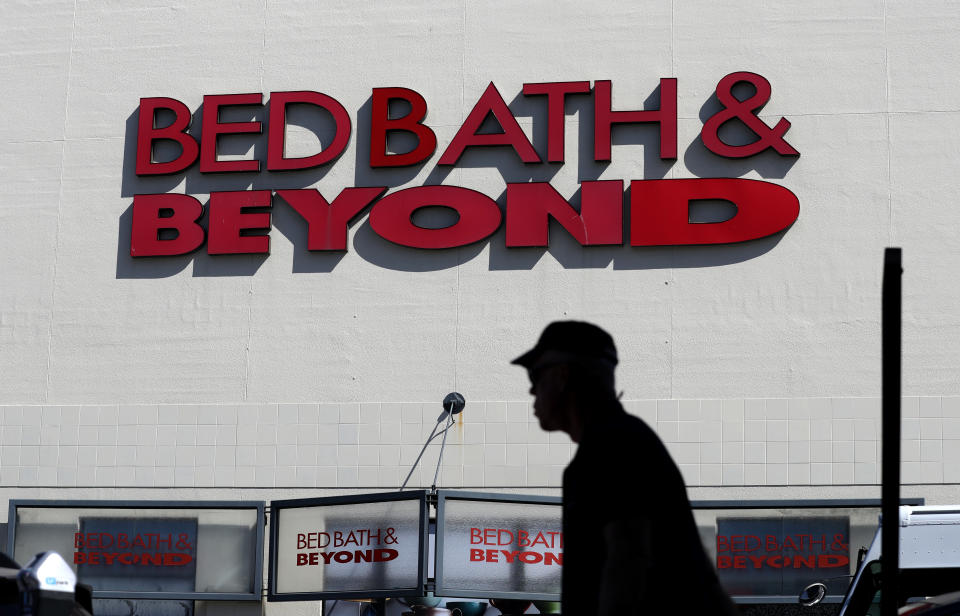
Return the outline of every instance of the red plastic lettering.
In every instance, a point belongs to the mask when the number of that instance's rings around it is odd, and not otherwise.
[[[799,202],[796,196],[786,188],[772,183],[754,180],[730,178],[701,178],[703,179],[636,180],[631,183],[631,245],[638,246],[735,243],[769,236],[790,226],[799,216]],[[737,206],[737,214],[726,221],[714,223],[690,223],[689,218],[689,202],[696,200],[726,200]],[[771,536],[767,536],[768,551],[776,551],[770,549]]]
[[[464,122],[438,162],[439,165],[455,165],[467,147],[478,146],[511,146],[524,163],[540,163],[540,159],[494,84],[491,82]],[[490,134],[476,134],[489,114],[492,114],[499,123],[503,132]]]
[[[535,546],[540,545],[548,548],[554,546],[549,542],[548,542],[547,538],[541,530],[529,544],[531,546]]]
[[[427,113],[427,105],[425,99],[416,91],[401,87],[373,88],[371,107],[370,167],[392,167],[414,165],[426,160],[434,153],[437,143],[435,133],[424,123]],[[401,131],[414,135],[417,140],[417,146],[409,152],[388,154],[386,150],[387,146],[387,134],[392,131]],[[390,119],[389,114],[389,105],[391,100],[404,100],[410,104],[411,110],[406,116]]]
[[[297,566],[303,566],[308,564],[308,555],[304,553],[297,553],[296,556],[296,562]]]
[[[706,121],[701,132],[701,139],[707,148],[718,155],[730,158],[741,158],[755,155],[771,147],[782,156],[799,156],[799,152],[782,138],[792,124],[783,117],[771,128],[755,115],[769,100],[771,95],[771,84],[761,75],[748,72],[735,72],[727,75],[719,82],[716,91],[716,96],[724,108]],[[756,141],[743,145],[730,145],[722,141],[719,136],[720,126],[736,118],[758,137]],[[756,89],[753,95],[742,101],[735,97],[731,91],[738,82],[748,82]]]
[[[817,556],[817,566],[821,568],[846,567],[849,563],[849,557],[844,555],[830,554],[822,554]]]
[[[387,195],[374,206],[369,217],[370,226],[380,236],[397,244],[416,248],[441,249],[463,246],[483,240],[496,231],[501,221],[500,209],[495,202],[484,194],[466,188],[441,185],[433,185],[406,189]],[[441,206],[455,210],[460,218],[456,223],[448,227],[437,229],[429,229],[416,226],[410,218],[417,209],[429,206]]]
[[[312,91],[289,91],[287,92],[272,92],[270,96],[268,148],[267,159],[267,170],[274,171],[311,168],[325,164],[340,156],[348,144],[351,131],[351,120],[346,110],[338,101],[324,94]],[[288,106],[293,104],[306,104],[322,108],[332,116],[335,127],[332,142],[316,154],[306,157],[286,158],[285,153],[286,111]]]
[[[730,538],[731,551],[737,552],[744,551],[744,540],[743,535],[731,535]]]
[[[178,173],[192,165],[198,157],[199,146],[196,140],[187,133],[192,120],[191,112],[185,104],[172,98],[157,97],[153,98],[142,98],[140,102],[138,122],[136,163],[135,175],[158,175]],[[181,148],[181,154],[171,162],[153,162],[153,146],[155,141],[168,140],[177,142]],[[156,112],[160,109],[171,111],[175,114],[174,122],[162,129],[155,126]]]
[[[190,554],[182,553],[165,553],[163,556],[163,566],[183,566],[192,562],[193,558]]]
[[[344,189],[331,204],[316,189],[280,190],[276,193],[306,220],[308,225],[308,250],[347,250],[347,226],[371,203],[386,191],[386,187],[358,187]]]
[[[380,548],[375,551],[374,562],[383,562],[393,560],[397,558],[400,553],[396,550],[388,548]]]
[[[259,121],[220,123],[220,107],[262,105],[262,93],[249,94],[211,95],[204,96],[203,109],[203,124],[201,134],[200,157],[200,173],[221,172],[240,172],[249,171],[256,172],[260,170],[260,162],[256,160],[240,160],[218,161],[217,156],[217,140],[219,135],[225,134],[262,133],[262,127]]]
[[[373,558],[373,550],[369,549],[367,550],[356,550],[354,554],[355,554],[355,562],[371,562]]]
[[[483,542],[481,533],[480,529],[476,528],[470,528],[470,544],[478,544]]]
[[[132,220],[130,253],[132,257],[163,256],[188,254],[201,246],[205,238],[204,229],[196,222],[203,214],[203,205],[191,195],[171,194],[149,194],[135,195],[132,210]],[[176,232],[176,237],[169,239],[160,239],[160,232],[168,230]],[[160,216],[164,213],[172,213],[168,216]]]
[[[250,208],[269,208],[271,201],[271,191],[267,190],[257,191],[231,191],[210,193],[210,204],[208,254],[269,253],[269,235],[243,235],[242,232],[248,230],[270,230],[270,212],[244,212]]]
[[[598,161],[611,161],[611,128],[613,124],[634,123],[655,123],[659,125],[660,135],[660,143],[659,154],[661,159],[677,159],[677,80],[673,78],[662,78],[660,82],[660,108],[655,110],[612,111],[612,88],[610,80],[596,81],[594,85],[595,113],[594,122],[595,126],[594,159]]]
[[[530,542],[528,532],[524,530],[517,530],[517,544],[521,547],[530,547]]]
[[[546,95],[548,110],[547,118],[548,124],[548,161],[552,163],[564,163],[565,123],[565,102],[567,94],[581,94],[590,92],[590,85],[588,81],[569,82],[533,83],[523,85],[523,92],[524,96],[541,95]]]
[[[506,247],[535,246],[548,246],[549,217],[553,218],[582,245],[618,245],[622,243],[623,182],[618,180],[582,182],[581,187],[581,208],[579,214],[548,182],[507,184]]]
[[[797,554],[793,558],[793,568],[799,568],[802,566],[809,568],[815,568],[817,560],[816,555],[811,555],[805,556]]]
[[[470,549],[470,561],[484,561],[484,551],[481,549]]]

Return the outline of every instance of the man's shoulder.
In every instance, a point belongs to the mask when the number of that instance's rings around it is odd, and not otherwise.
[[[609,415],[592,426],[581,441],[575,459],[597,462],[601,461],[615,466],[630,465],[640,462],[650,464],[661,461],[668,457],[665,446],[655,431],[641,419],[623,412]]]
[[[608,415],[605,420],[597,424],[595,433],[607,439],[626,440],[652,440],[659,442],[660,440],[655,431],[645,422],[640,418],[630,414],[621,408],[615,412]]]

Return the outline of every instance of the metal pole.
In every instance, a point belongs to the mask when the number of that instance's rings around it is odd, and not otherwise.
[[[459,392],[452,392],[443,399],[444,409],[433,428],[430,435],[424,444],[413,465],[401,486],[400,491],[404,490],[414,471],[417,467],[427,447],[436,436],[443,435],[443,439],[431,490],[435,492],[438,474],[444,451],[447,431],[454,425],[453,415],[458,414],[465,408],[465,398]],[[438,435],[437,430],[441,422],[446,423],[443,429]]]
[[[400,489],[401,491],[404,490],[412,474],[417,467],[427,447],[433,439],[440,422],[439,419],[433,428],[430,435],[424,444],[416,460],[407,475]]]
[[[451,402],[450,407],[447,411],[447,419],[443,433],[443,437],[436,467],[435,473],[431,487],[431,492],[436,492],[436,486],[445,447],[446,438],[447,432],[454,422],[452,411],[453,411],[453,405]]]
[[[881,616],[897,616],[899,589],[899,550],[900,454],[901,414],[901,368],[902,358],[901,341],[902,329],[901,320],[902,298],[902,252],[900,248],[886,248],[885,252],[882,297],[882,485],[881,489],[882,505],[881,582]]]

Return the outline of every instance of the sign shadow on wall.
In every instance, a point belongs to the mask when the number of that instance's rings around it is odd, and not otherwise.
[[[735,244],[667,246],[631,246],[630,180],[664,179],[676,161],[659,158],[658,125],[613,125],[610,137],[614,145],[642,145],[643,159],[637,163],[639,177],[603,178],[610,162],[594,160],[594,96],[578,94],[567,99],[565,119],[576,116],[577,181],[623,180],[622,245],[582,246],[554,219],[549,222],[549,246],[541,247],[506,248],[506,190],[494,198],[501,212],[501,225],[489,238],[463,247],[435,250],[412,248],[392,243],[376,234],[369,223],[369,206],[349,223],[354,228],[351,249],[370,264],[399,271],[423,272],[449,269],[476,258],[487,248],[489,270],[530,270],[548,253],[565,269],[612,268],[630,270],[721,266],[757,258],[775,247],[786,232]],[[368,98],[356,114],[353,138],[354,186],[407,187],[429,164],[433,165],[422,185],[442,185],[454,169],[489,169],[506,183],[551,182],[565,163],[547,163],[547,110],[545,97],[517,94],[509,104],[512,113],[532,134],[532,144],[543,163],[525,164],[510,146],[469,147],[453,167],[435,164],[448,144],[441,139],[430,160],[404,167],[373,168],[369,165],[372,98]],[[253,158],[260,161],[261,172],[200,174],[198,164],[171,176],[136,176],[138,110],[127,117],[121,196],[182,191],[189,195],[223,191],[303,189],[314,187],[330,172],[337,160],[312,169],[266,172],[269,102],[262,106],[222,107],[221,122],[261,121],[264,130],[259,134],[225,135],[218,140],[218,160]],[[205,248],[183,256],[131,258],[130,253],[132,205],[119,216],[116,278],[160,278],[176,275],[192,264],[193,276],[248,276],[257,273],[268,255],[208,255]],[[685,166],[697,178],[736,178],[753,171],[764,178],[784,178],[798,158],[781,156],[769,149],[749,158],[731,159],[716,156],[697,138],[682,153]],[[273,196],[270,224],[293,244],[293,273],[330,273],[346,255],[346,251],[309,251],[307,221],[279,196]],[[336,131],[328,111],[308,105],[289,105],[286,125],[314,137],[318,149],[331,142]],[[691,207],[690,222],[723,222],[737,213],[727,202],[701,205],[696,215]],[[757,138],[745,125],[733,120],[724,124],[717,136],[732,145],[748,144]],[[414,217],[414,223],[428,229],[456,224],[457,214],[447,207],[425,208],[446,211]],[[388,150],[395,153],[411,152],[419,144],[413,134],[397,131],[388,134]],[[180,146],[171,142],[159,142],[154,154],[158,162],[173,160],[180,155]],[[724,108],[714,94],[699,110],[703,122]],[[203,118],[202,104],[194,113],[189,133],[199,141]],[[660,108],[660,86],[643,102],[643,110]],[[504,132],[492,114],[478,132]],[[409,105],[402,101],[391,103],[391,117],[409,113]],[[575,211],[580,212],[581,189],[570,195],[564,194]],[[331,202],[346,186],[323,190],[324,197]],[[199,224],[207,226],[209,199]],[[158,126],[166,120],[160,113]],[[569,151],[564,158],[571,164]]]
[[[183,184],[185,194],[208,194],[215,191],[298,189],[313,186],[327,175],[335,161],[323,166],[308,169],[273,172],[219,173],[200,173],[198,165],[192,165],[183,173],[154,176],[137,176],[136,171],[137,141],[139,110],[134,110],[127,119],[124,146],[121,196],[131,198],[137,194],[168,193]],[[269,255],[209,255],[202,248],[190,254],[166,257],[133,258],[129,255],[132,220],[132,205],[121,214],[119,221],[116,278],[161,278],[176,275],[193,262],[193,276],[246,276],[255,274]],[[261,161],[261,170],[264,166],[269,126],[269,102],[261,108],[224,108],[220,119],[225,122],[261,121],[265,131],[256,135],[225,135],[218,139],[218,159],[251,158]],[[333,126],[328,112],[308,105],[293,104],[288,106],[286,115],[287,125],[299,130],[299,134],[313,134],[321,145],[329,144],[333,139]],[[272,223],[288,236],[302,237],[302,250],[306,251],[306,229],[301,218],[288,208],[271,208]],[[179,145],[168,141],[160,141],[155,144],[153,155],[158,163],[176,160],[182,151]],[[313,271],[331,271],[344,254],[315,255]],[[203,123],[203,104],[194,112],[188,133],[199,142]],[[173,114],[160,112],[157,119],[159,127],[172,122]],[[208,217],[209,199],[204,205],[204,216],[198,221],[204,226]]]
[[[207,194],[212,191],[258,189],[297,189],[312,186],[324,178],[337,160],[325,165],[302,170],[276,171],[265,173],[265,166],[270,107],[268,102],[262,108],[254,110],[223,107],[220,119],[224,122],[261,121],[264,131],[259,134],[222,135],[217,141],[217,152],[219,161],[246,157],[261,161],[261,172],[200,173],[198,165],[193,164],[185,172],[168,175],[136,176],[137,136],[140,110],[134,110],[125,123],[125,132],[121,197],[132,197],[136,194],[170,192],[182,183],[187,194]],[[313,134],[320,144],[329,144],[333,139],[333,125],[327,112],[308,105],[290,104],[286,112],[287,125],[294,128],[300,135]],[[154,146],[153,154],[157,162],[174,161],[181,153],[181,147],[168,141],[160,140]],[[193,114],[188,133],[199,142],[204,113],[202,103]],[[173,115],[160,111],[157,118],[158,125],[170,124]]]
[[[160,257],[144,257],[134,258],[129,255],[132,223],[132,204],[119,216],[116,279],[153,279],[173,276],[185,270],[189,265],[193,265],[192,275],[198,277],[216,277],[249,276],[255,274],[269,256],[264,254],[208,255],[202,247],[190,254]],[[206,210],[200,221],[203,225],[207,216]],[[209,203],[205,203],[205,211]]]
[[[643,144],[642,178],[621,178],[627,181],[634,179],[664,179],[676,160],[659,158],[659,126],[655,124],[616,124],[611,127],[611,143],[615,146]],[[572,98],[572,107],[578,111],[578,178],[580,182],[600,179],[602,174],[610,165],[610,161],[595,161],[594,156],[595,129],[593,120],[595,116],[595,105],[593,96]],[[642,110],[649,111],[661,109],[661,87],[658,85],[642,105]]]
[[[369,97],[357,111],[355,136],[352,146],[355,152],[354,177],[354,186],[382,186],[395,187],[404,185],[414,180],[426,164],[426,161],[407,166],[374,168],[370,166],[371,155],[370,138],[372,131],[372,97]],[[387,134],[386,143],[389,151],[396,154],[408,153],[415,150],[419,142],[414,135],[405,131],[392,131]],[[411,106],[407,102],[398,99],[390,102],[389,111],[391,117],[402,117],[411,112]],[[442,178],[432,183],[441,184]],[[437,147],[443,147],[439,142]]]
[[[709,151],[701,139],[697,138],[688,146],[683,155],[684,164],[689,171],[698,177],[742,177],[753,170],[764,179],[783,179],[800,158],[796,156],[781,156],[770,147],[756,155],[739,159],[721,158]],[[759,137],[742,122],[735,118],[720,125],[717,135],[723,142],[733,146],[743,146],[756,142]],[[702,105],[698,116],[703,124],[725,108],[718,99],[715,93]],[[734,89],[739,98],[745,98],[742,86]]]
[[[674,246],[630,246],[631,208],[625,207],[622,226],[623,245],[597,246],[582,246],[555,219],[549,222],[549,247],[505,248],[505,228],[500,228],[490,241],[489,266],[492,271],[531,269],[548,253],[565,269],[603,269],[611,266],[616,270],[637,270],[714,267],[747,261],[771,250],[779,243],[786,231],[751,241],[733,244]],[[723,222],[735,215],[736,209],[732,203],[718,200],[691,203],[690,220],[695,223]],[[579,210],[581,190],[570,199],[570,204]],[[624,203],[630,203],[631,195],[629,184],[625,183]]]

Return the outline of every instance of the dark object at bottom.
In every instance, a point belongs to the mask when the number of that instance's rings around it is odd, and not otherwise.
[[[737,606],[741,616],[835,616],[839,611],[841,604],[837,603],[824,604],[822,603],[814,606],[808,607],[797,604],[740,604]]]
[[[78,583],[77,582],[75,590],[75,600],[76,604],[92,616],[93,612],[93,606],[92,587],[86,584]]]
[[[451,611],[452,616],[482,616],[486,611],[487,603],[476,601],[448,601],[444,606]]]
[[[493,606],[500,610],[504,616],[521,615],[528,609],[531,604],[531,602],[527,600],[507,599],[491,599],[490,602]]]
[[[34,616],[93,616],[92,588],[88,585],[76,583],[73,593],[35,589],[24,593],[17,582],[22,570],[19,565],[6,554],[0,553],[0,616],[20,616],[28,611]]]
[[[30,597],[21,604],[22,613],[29,613],[35,616],[70,616],[74,612],[75,604],[74,595],[70,593],[40,590],[36,592],[24,593],[22,597]]]

